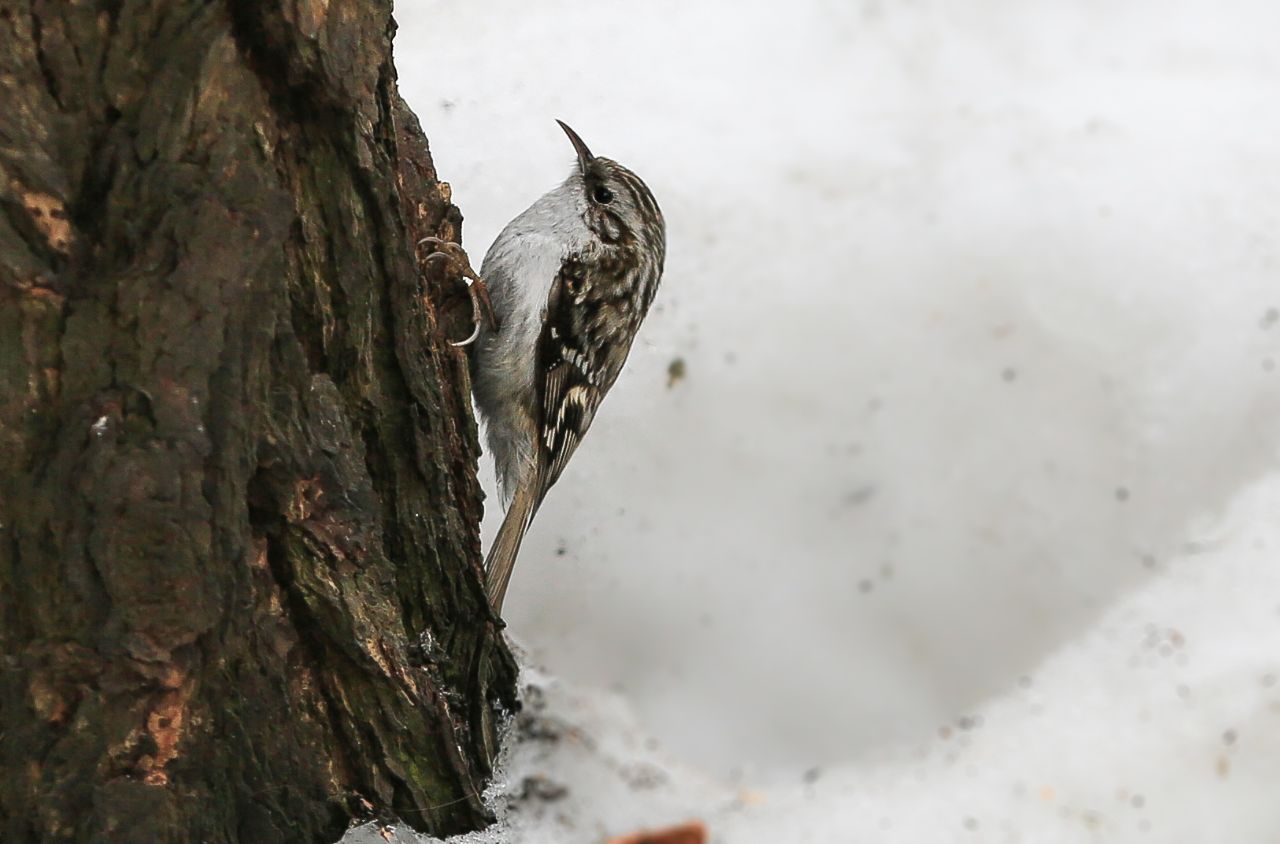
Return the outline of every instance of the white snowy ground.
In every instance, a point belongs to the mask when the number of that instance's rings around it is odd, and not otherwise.
[[[528,536],[508,599],[507,618],[546,700],[538,722],[561,739],[524,741],[513,749],[506,790],[542,783],[481,841],[582,842],[699,817],[717,842],[1280,842],[1280,55],[1280,5],[1273,2],[708,0],[400,1],[397,58],[403,91],[422,119],[439,170],[467,217],[463,241],[477,261],[503,224],[568,172],[573,154],[552,118],[569,121],[598,153],[622,160],[646,178],[668,215],[669,261],[663,289],[626,371]],[[678,358],[687,375],[669,384],[668,366]]]

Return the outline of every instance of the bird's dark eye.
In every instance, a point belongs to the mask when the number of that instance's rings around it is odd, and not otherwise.
[[[592,192],[592,197],[594,201],[600,204],[608,204],[613,200],[614,196],[611,190],[603,185],[597,185]]]

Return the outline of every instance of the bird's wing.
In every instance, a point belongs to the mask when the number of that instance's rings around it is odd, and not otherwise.
[[[585,269],[580,262],[566,260],[549,292],[546,316],[537,348],[538,383],[541,388],[539,407],[542,414],[538,447],[541,480],[539,500],[556,481],[585,434],[605,393],[615,380],[627,353],[627,348],[614,349],[601,331],[601,309],[609,307],[607,303],[592,301],[592,292],[585,284]]]

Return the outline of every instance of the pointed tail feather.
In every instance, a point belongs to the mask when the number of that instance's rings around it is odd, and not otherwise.
[[[486,590],[493,612],[500,614],[505,594],[522,540],[531,522],[536,509],[536,499],[532,489],[533,484],[521,484],[517,489],[500,528],[487,557],[485,565],[486,575]]]

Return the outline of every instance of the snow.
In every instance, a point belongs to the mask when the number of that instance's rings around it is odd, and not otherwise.
[[[595,151],[627,163],[647,180],[668,216],[669,258],[663,289],[626,370],[526,539],[505,613],[546,706],[535,716],[568,737],[515,743],[505,789],[518,795],[533,775],[557,786],[512,803],[499,828],[472,841],[585,842],[698,817],[716,842],[979,841],[1267,842],[1280,834],[1273,784],[1280,779],[1280,470],[1280,96],[1280,6],[1262,2],[833,2],[608,2],[401,2],[396,52],[402,91],[422,119],[439,170],[466,216],[463,241],[476,260],[504,224],[567,173],[574,155],[552,118],[571,123]]]

